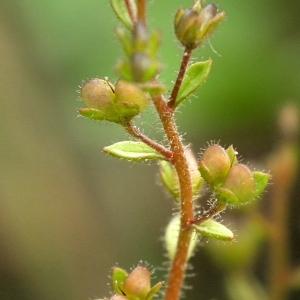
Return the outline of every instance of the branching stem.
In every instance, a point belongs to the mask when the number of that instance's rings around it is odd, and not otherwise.
[[[172,94],[171,103],[170,107],[162,95],[157,95],[153,96],[153,101],[162,123],[166,135],[171,147],[172,155],[172,162],[176,170],[179,179],[181,203],[181,222],[177,248],[176,254],[169,273],[168,283],[165,295],[165,300],[179,300],[184,280],[188,258],[188,251],[192,236],[192,227],[187,225],[194,219],[194,215],[193,198],[191,177],[184,146],[178,132],[173,113],[173,106],[175,103],[192,51],[186,49],[183,58],[178,76]],[[137,0],[137,22],[146,25],[146,0]],[[131,126],[129,128],[132,134],[133,133],[149,142],[144,135],[140,135],[135,129],[137,128]]]
[[[169,100],[168,105],[170,108],[174,108],[178,94],[188,66],[188,64],[190,60],[192,52],[192,49],[188,48],[186,48],[183,55],[179,72],[175,83]]]
[[[173,157],[173,152],[166,148],[162,145],[153,140],[139,130],[139,128],[135,126],[132,122],[128,122],[125,127],[128,133],[134,137],[138,139],[139,139],[152,148],[164,156],[167,160],[172,161]]]

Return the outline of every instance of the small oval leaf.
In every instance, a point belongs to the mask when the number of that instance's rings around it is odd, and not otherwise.
[[[165,187],[176,200],[177,201],[179,201],[180,191],[179,182],[177,174],[175,169],[173,165],[166,161],[161,161],[160,164],[160,176],[163,183]]]
[[[197,233],[204,237],[211,238],[224,241],[231,241],[234,237],[234,235],[232,231],[222,224],[212,219],[209,219],[198,225],[194,225],[194,227]]]
[[[123,289],[126,278],[127,280],[128,274],[124,269],[118,267],[114,267],[112,273],[112,287],[114,292],[118,294],[123,295]]]
[[[83,108],[79,110],[79,114],[84,117],[89,118],[89,119],[98,121],[105,120],[105,114],[104,112],[97,109],[91,108]]]
[[[124,0],[111,0],[111,5],[116,15],[119,19],[127,28],[131,30],[133,28],[133,24],[131,19],[128,13]],[[134,13],[136,12],[136,8],[135,1],[130,0],[130,4],[133,10],[133,14]]]
[[[106,153],[121,159],[126,159],[130,161],[135,161],[160,160],[164,160],[165,158],[159,153],[153,149],[149,146],[142,142],[126,141],[122,141],[109,146],[108,146],[103,149]]]
[[[150,291],[147,295],[145,300],[152,300],[156,295],[157,294],[158,294],[161,289],[163,285],[163,282],[159,282],[153,286]]]
[[[165,245],[167,252],[168,256],[172,261],[174,258],[176,253],[177,247],[178,239],[180,228],[180,215],[175,215],[171,220],[167,226],[165,233]],[[193,230],[191,242],[189,248],[188,254],[188,258],[190,258],[194,252],[195,249],[198,241],[196,232],[194,231]]]
[[[238,162],[238,158],[237,157],[238,153],[234,148],[232,144],[231,146],[229,146],[226,150],[227,153],[229,157],[231,162],[231,166],[232,166]]]
[[[160,161],[160,176],[163,183],[166,188],[175,199],[178,203],[180,196],[180,186],[178,176],[174,166],[170,163],[166,161]],[[191,149],[187,148],[185,151],[192,182],[192,187],[194,199],[198,197],[200,192],[203,185],[203,180],[198,169],[197,162]]]
[[[176,106],[177,106],[186,98],[190,95],[205,82],[208,76],[211,69],[212,64],[212,60],[210,58],[209,60],[195,63],[189,66],[184,77],[183,81],[176,100]]]
[[[270,179],[270,174],[269,174],[262,172],[256,171],[252,173],[255,183],[255,196],[258,197],[263,193],[267,186]]]
[[[226,288],[231,300],[255,300],[259,299],[264,300],[270,299],[261,283],[256,280],[253,276],[249,276],[242,274],[235,274],[233,271],[226,279]]]

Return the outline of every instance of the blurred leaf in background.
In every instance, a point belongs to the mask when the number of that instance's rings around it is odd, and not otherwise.
[[[117,126],[96,125],[75,116],[80,104],[77,100],[76,90],[81,81],[88,78],[108,76],[113,82],[116,78],[113,69],[120,53],[113,30],[116,24],[108,1],[98,0],[43,0],[26,0],[18,1],[2,0],[0,4],[0,93],[1,108],[0,131],[0,215],[0,297],[8,299],[87,299],[100,297],[106,293],[107,275],[112,265],[117,261],[127,268],[142,258],[157,266],[162,264],[162,247],[159,240],[168,219],[170,207],[159,187],[153,184],[155,168],[146,168],[141,165],[132,166],[109,158],[101,154],[99,149],[126,137]],[[274,128],[277,109],[284,100],[291,99],[300,104],[300,27],[298,15],[300,4],[295,0],[288,3],[282,0],[250,1],[219,0],[219,4],[227,13],[228,17],[213,39],[196,55],[203,60],[211,57],[214,61],[209,81],[193,99],[191,105],[183,105],[179,119],[182,131],[187,131],[197,151],[208,140],[221,140],[226,144],[234,143],[244,156],[256,159],[268,153],[276,139]],[[175,40],[172,23],[177,7],[189,5],[191,1],[168,0],[158,1],[150,0],[150,20],[153,26],[161,30],[163,39],[161,59],[164,63],[162,79],[170,87],[179,63],[182,50]],[[197,289],[205,300],[214,297],[226,299],[223,294],[217,295],[215,287],[219,285],[220,276],[201,260],[201,255],[195,259]],[[299,263],[299,217],[293,219],[294,257]],[[142,119],[148,131],[160,135],[160,129],[155,127],[154,112],[148,111]],[[191,299],[199,299],[199,295],[192,292],[186,293]],[[199,284],[204,275],[209,284]],[[155,216],[148,215],[158,205]],[[299,199],[299,189],[293,193]]]

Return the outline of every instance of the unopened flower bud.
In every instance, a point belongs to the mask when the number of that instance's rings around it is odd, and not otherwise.
[[[116,84],[115,93],[115,113],[119,115],[120,119],[124,121],[129,120],[144,110],[147,106],[149,102],[148,99],[147,94],[141,89],[134,84],[124,81],[120,81]]]
[[[106,108],[111,105],[114,98],[113,85],[107,81],[100,79],[96,78],[88,81],[82,86],[81,91],[81,97],[84,101],[87,106],[87,107],[102,110]]]
[[[175,17],[175,32],[180,42],[186,47],[190,49],[193,49],[199,46],[214,30],[219,23],[223,20],[225,16],[224,12],[218,13],[217,7],[213,4],[209,4],[203,8],[200,1],[197,1],[192,9],[185,9],[187,10],[179,9]]]
[[[132,65],[133,75],[136,81],[141,82],[145,82],[150,80],[154,78],[157,74],[160,68],[160,66],[157,60],[153,58],[151,58],[148,54],[144,53],[137,53],[133,55],[132,60]]]
[[[255,181],[252,173],[246,165],[242,164],[235,164],[231,169],[229,173],[223,186],[219,190],[218,192],[220,200],[225,202],[229,204],[236,205],[245,204],[255,198]]]
[[[127,296],[133,296],[144,299],[150,291],[151,289],[151,273],[146,267],[142,266],[137,266],[128,276],[125,282],[124,287],[124,291]]]
[[[225,17],[225,13],[223,12],[219,12],[218,14],[217,8],[215,5],[211,4],[209,5],[208,5],[202,10],[201,14],[202,22],[201,26],[201,30],[199,31],[198,38],[199,39],[203,40],[210,36],[219,24],[220,23],[222,22]]]
[[[216,185],[224,181],[230,169],[231,165],[231,160],[228,154],[224,148],[216,144],[209,147],[204,153],[199,165],[199,169],[203,178],[211,185]]]

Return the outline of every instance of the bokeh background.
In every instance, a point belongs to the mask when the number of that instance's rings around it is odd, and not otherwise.
[[[107,0],[1,0],[0,5],[0,154],[0,299],[41,299],[45,300],[68,299],[76,300],[100,298],[107,295],[110,269],[116,263],[128,268],[142,259],[159,268],[164,265],[164,252],[161,240],[163,229],[170,217],[172,203],[158,185],[157,166],[133,165],[107,157],[100,152],[102,147],[128,137],[117,125],[94,123],[78,117],[76,112],[80,105],[76,91],[82,80],[96,76],[117,79],[113,69],[121,51],[113,32],[117,23]],[[179,111],[178,120],[180,128],[197,153],[208,141],[216,140],[225,145],[234,144],[246,160],[264,165],[266,158],[278,143],[277,116],[279,108],[288,100],[300,104],[300,3],[296,0],[285,1],[281,0],[250,1],[218,0],[219,6],[227,12],[228,17],[209,44],[196,53],[195,59],[213,58],[214,66],[208,82],[192,100]],[[166,0],[150,0],[150,23],[161,30],[163,38],[161,58],[164,64],[162,79],[169,87],[175,78],[182,51],[175,39],[172,26],[173,18],[178,7],[190,5],[192,1]],[[223,273],[214,266],[200,247],[199,254],[193,258],[195,277],[187,282],[196,288],[185,292],[188,299],[227,299],[222,282]],[[293,207],[291,221],[292,260],[295,265],[300,264],[299,176],[293,191]],[[155,113],[149,110],[139,121],[147,131],[161,139],[161,131]],[[300,293],[294,292],[289,299],[300,299]]]

